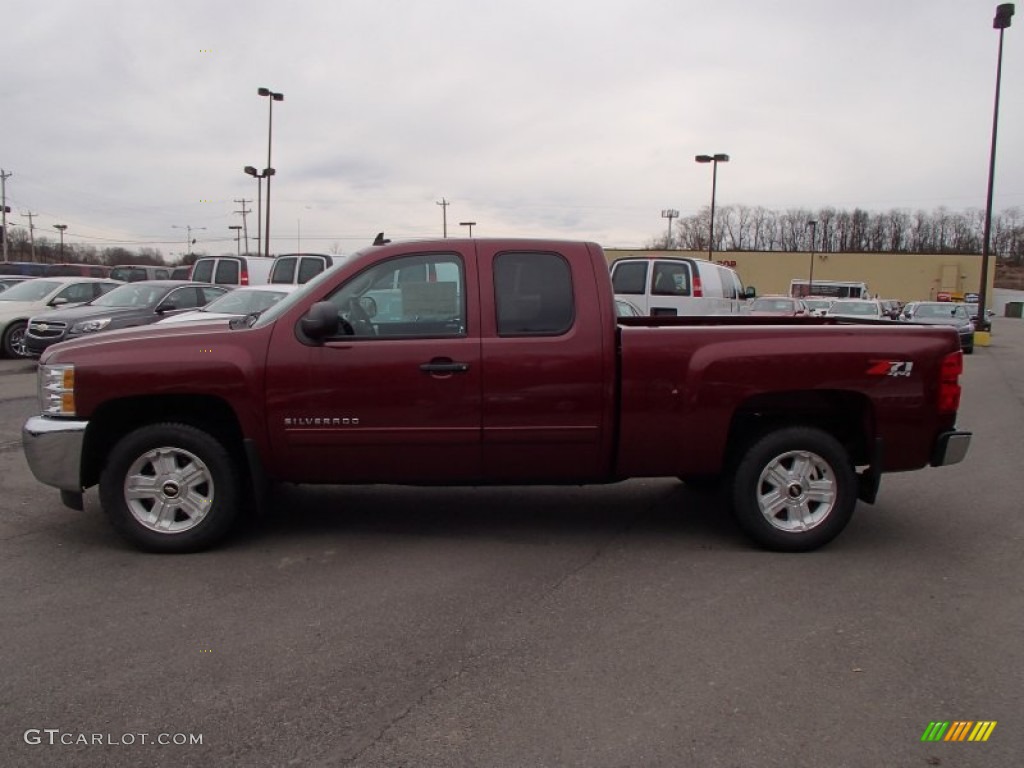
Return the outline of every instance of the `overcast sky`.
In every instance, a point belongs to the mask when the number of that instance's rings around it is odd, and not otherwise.
[[[991,27],[996,3],[990,0],[762,0],[238,0],[6,1],[0,52],[0,167],[13,174],[5,186],[14,224],[26,227],[34,211],[37,238],[64,222],[68,242],[157,247],[172,261],[185,247],[185,225],[195,228],[196,249],[216,253],[234,250],[229,225],[243,223],[237,199],[255,200],[258,186],[242,166],[266,167],[269,100],[256,94],[261,85],[285,95],[273,108],[272,251],[353,251],[382,230],[394,238],[441,236],[444,198],[450,234],[466,234],[458,222],[475,221],[474,236],[546,236],[593,239],[608,247],[639,247],[665,232],[662,208],[693,214],[711,202],[711,166],[694,163],[695,154],[728,153],[731,161],[719,166],[717,203],[773,208],[984,208],[999,33]],[[1024,6],[1005,35],[995,209],[1024,205]],[[257,217],[248,221],[253,250]]]

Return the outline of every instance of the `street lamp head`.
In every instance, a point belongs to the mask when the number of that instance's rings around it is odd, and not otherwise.
[[[52,226],[57,229],[63,232],[63,231],[67,229],[68,225],[64,224],[55,224]]]
[[[1011,20],[1015,10],[1014,4],[1010,3],[1005,3],[997,6],[996,13],[993,23],[993,28],[1002,30],[1011,26]]]
[[[728,162],[730,158],[728,154],[715,154],[712,159],[717,162]]]
[[[812,228],[816,226],[817,222],[817,220],[808,220],[807,225],[807,226],[812,227]]]
[[[276,170],[273,168],[264,168],[262,175],[263,177],[272,176],[276,174]]]
[[[695,156],[695,161],[699,163],[710,163],[714,158],[710,155],[703,154]]]
[[[283,101],[284,96],[280,93],[276,93],[267,88],[260,87],[258,90],[258,95],[263,96],[271,97],[274,101]]]
[[[256,177],[258,173],[257,169],[253,166],[245,166],[243,170],[247,174]]]

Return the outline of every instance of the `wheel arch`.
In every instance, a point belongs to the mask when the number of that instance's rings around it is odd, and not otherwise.
[[[173,422],[189,425],[208,433],[222,443],[238,466],[240,473],[246,483],[250,482],[243,444],[243,431],[237,415],[224,399],[208,395],[159,395],[118,399],[101,405],[90,418],[84,440],[81,476],[83,488],[96,484],[113,447],[121,437],[136,429],[152,424]]]
[[[875,421],[874,409],[868,397],[862,393],[843,390],[798,390],[762,394],[751,397],[736,410],[731,420],[727,439],[726,468],[734,467],[749,445],[767,433],[786,427],[800,426],[817,428],[832,436],[844,447],[854,466],[871,464],[874,449]]]

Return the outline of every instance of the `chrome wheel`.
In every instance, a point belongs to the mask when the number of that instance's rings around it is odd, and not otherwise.
[[[204,520],[214,501],[215,487],[211,470],[198,456],[182,448],[158,447],[143,453],[130,466],[125,475],[123,490],[125,503],[132,517],[145,528],[158,533],[179,533],[193,529]]]
[[[25,336],[27,327],[27,323],[23,321],[13,323],[9,326],[4,338],[3,346],[8,356],[14,358],[21,358],[29,356],[25,341]]]
[[[765,466],[758,479],[757,492],[757,504],[763,517],[770,525],[778,530],[791,533],[808,531],[815,528],[827,519],[835,506],[837,496],[836,477],[831,465],[819,455],[808,451],[796,450],[778,455]]]

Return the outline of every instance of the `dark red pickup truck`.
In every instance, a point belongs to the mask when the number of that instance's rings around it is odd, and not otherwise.
[[[617,319],[605,255],[594,243],[539,240],[449,239],[376,245],[349,256],[256,319],[138,328],[55,345],[43,355],[39,370],[42,414],[24,424],[24,448],[38,480],[58,488],[67,506],[83,508],[82,490],[98,483],[101,505],[119,532],[143,549],[180,552],[202,549],[222,540],[238,516],[263,502],[267,483],[534,484],[606,483],[644,475],[723,480],[739,525],[760,544],[778,550],[809,550],[828,542],[846,526],[858,498],[873,502],[881,473],[958,463],[966,454],[971,434],[955,429],[963,358],[953,329],[743,317]]]

